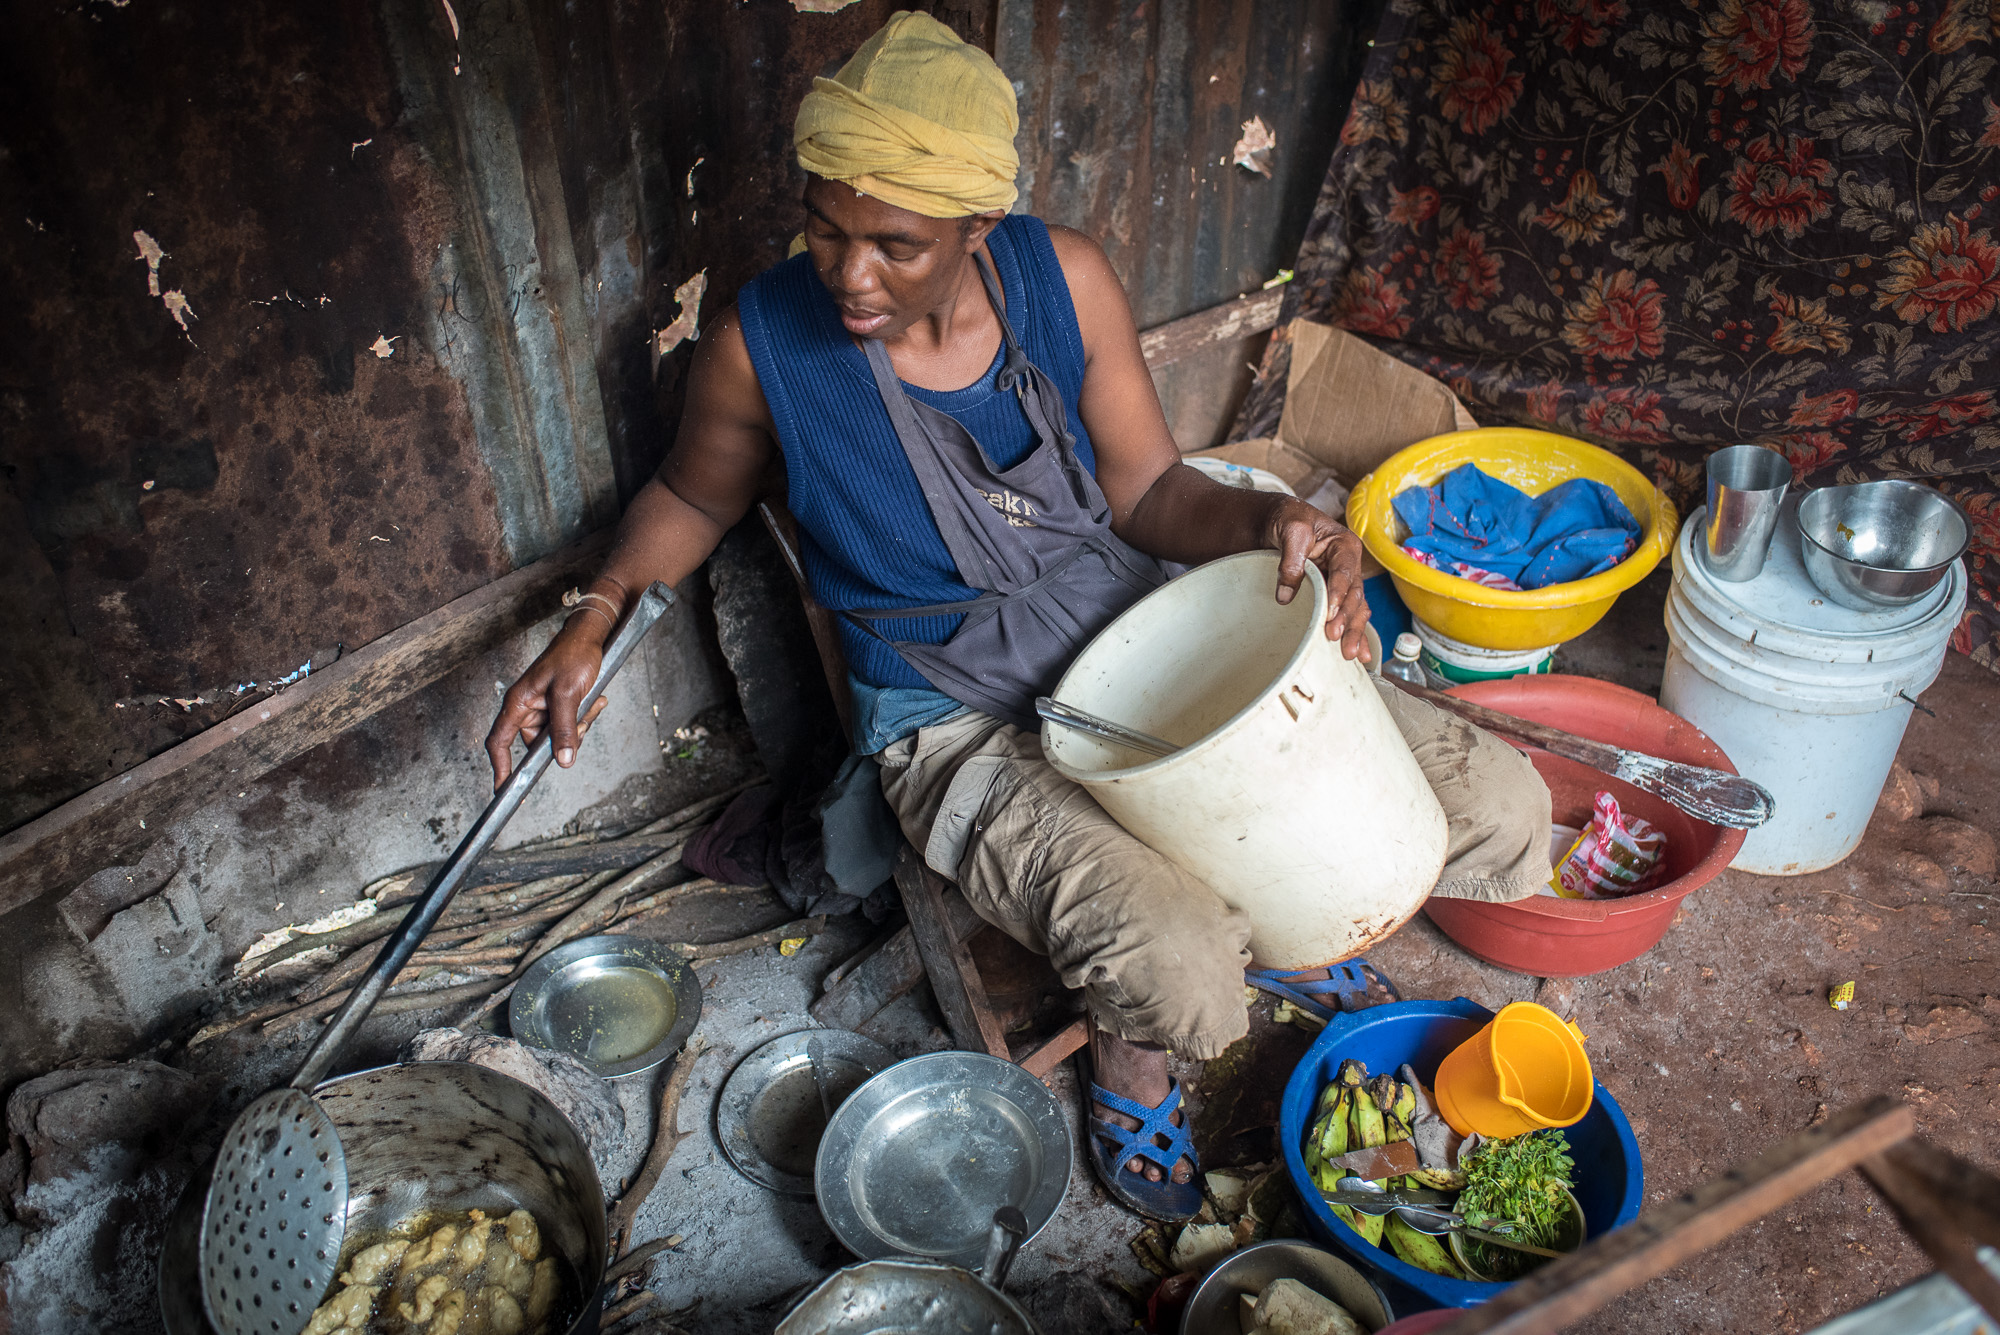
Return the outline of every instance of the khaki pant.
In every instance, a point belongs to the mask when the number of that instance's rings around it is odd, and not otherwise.
[[[1050,961],[1068,987],[1082,989],[1097,1025],[1130,1041],[1160,1044],[1192,1059],[1211,1059],[1247,1031],[1242,971],[1250,964],[1248,920],[1200,881],[1126,832],[1079,786],[1062,777],[1044,758],[1039,736],[970,710],[898,741],[879,753],[883,790],[907,836],[933,869],[957,882],[978,914]],[[1531,894],[1549,878],[1550,795],[1528,760],[1506,743],[1421,700],[1381,684],[1382,697],[1448,817],[1448,855],[1435,895],[1504,902]]]

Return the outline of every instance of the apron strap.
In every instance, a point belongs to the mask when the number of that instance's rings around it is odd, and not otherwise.
[[[1109,545],[1101,536],[1078,544],[1036,580],[1009,593],[988,592],[972,599],[897,609],[840,609],[839,614],[857,627],[893,645],[872,623],[879,620],[909,619],[930,616],[963,614],[970,620],[981,620],[996,613],[1006,603],[1031,596],[1053,582],[1078,560],[1089,553],[1107,550]]]

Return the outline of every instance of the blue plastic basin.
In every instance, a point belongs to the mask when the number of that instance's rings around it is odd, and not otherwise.
[[[1362,1060],[1371,1075],[1394,1072],[1407,1062],[1429,1086],[1443,1058],[1492,1018],[1492,1011],[1461,997],[1453,1000],[1400,1002],[1335,1016],[1296,1067],[1285,1089],[1280,1112],[1280,1134],[1285,1164],[1314,1235],[1384,1282],[1400,1315],[1428,1304],[1408,1301],[1412,1293],[1437,1306],[1470,1308],[1499,1293],[1506,1285],[1449,1279],[1406,1264],[1389,1251],[1372,1246],[1336,1217],[1321,1198],[1303,1163],[1302,1144],[1316,1100],[1347,1058]],[[1626,1118],[1601,1083],[1595,1083],[1593,1105],[1582,1120],[1565,1130],[1574,1163],[1575,1194],[1586,1215],[1586,1237],[1595,1237],[1636,1219],[1644,1198],[1640,1151]]]

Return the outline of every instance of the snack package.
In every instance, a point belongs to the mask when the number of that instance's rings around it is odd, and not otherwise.
[[[1549,885],[1557,896],[1573,899],[1615,899],[1643,891],[1659,870],[1667,836],[1642,818],[1623,815],[1612,793],[1600,792],[1596,795],[1591,823],[1554,867]]]

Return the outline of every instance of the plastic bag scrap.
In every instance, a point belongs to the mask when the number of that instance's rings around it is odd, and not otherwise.
[[[1643,891],[1659,872],[1667,835],[1641,817],[1624,815],[1612,793],[1600,792],[1596,795],[1590,827],[1581,833],[1555,867],[1550,880],[1550,892],[1559,897],[1574,899],[1619,899]]]

